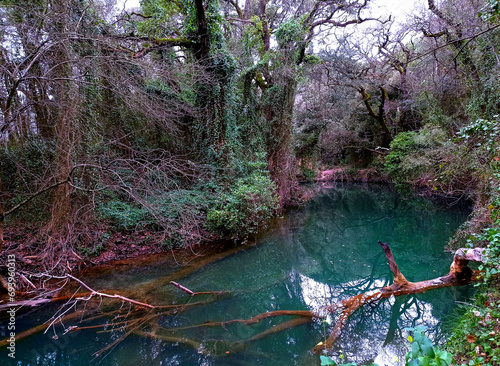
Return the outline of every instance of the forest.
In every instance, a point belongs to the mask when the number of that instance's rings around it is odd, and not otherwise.
[[[211,245],[223,239],[245,244],[290,208],[306,203],[312,195],[306,184],[321,180],[380,182],[394,186],[403,195],[415,194],[471,204],[474,212],[449,243],[450,249],[481,247],[488,253],[480,266],[478,303],[467,312],[449,343],[456,364],[499,365],[500,355],[498,272],[500,248],[500,0],[427,0],[417,4],[408,15],[379,14],[376,0],[141,0],[139,8],[127,8],[115,0],[0,0],[0,271],[5,289],[9,255],[16,255],[18,266],[61,277],[103,260],[102,253],[110,253],[110,259]]]

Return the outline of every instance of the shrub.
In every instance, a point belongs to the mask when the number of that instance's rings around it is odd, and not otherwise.
[[[210,229],[221,232],[224,235],[229,235],[235,238],[243,239],[254,233],[259,229],[265,227],[278,208],[279,197],[277,196],[274,184],[268,176],[261,172],[256,172],[244,178],[238,179],[234,185],[228,193],[223,193],[218,202],[208,213],[207,218]]]
[[[399,185],[407,183],[407,178],[406,169],[402,170],[402,164],[405,159],[416,150],[417,146],[415,139],[417,132],[404,132],[398,134],[391,143],[391,150],[385,161],[385,167],[388,173],[395,183]]]
[[[498,119],[499,116],[493,116],[496,118],[492,120],[478,119],[474,122],[462,128],[458,133],[458,139],[463,142],[471,148],[482,148],[489,152],[495,152],[496,143],[499,139],[500,135],[500,129]]]
[[[118,228],[128,230],[137,228],[144,224],[144,220],[145,214],[144,209],[133,205],[129,203],[114,199],[100,205],[99,212],[102,218]]]
[[[35,137],[31,137],[24,141],[9,143],[7,148],[0,149],[0,176],[3,191],[13,196],[11,199],[4,203],[6,210],[22,202],[34,192],[45,185],[47,173],[51,171],[54,158],[54,152],[55,146],[53,141],[44,141]],[[45,193],[36,197],[20,209],[8,216],[8,220],[12,221],[19,221],[23,223],[36,223],[46,221],[50,216],[50,206],[53,196],[53,192],[49,190]]]
[[[164,245],[171,247],[180,247],[198,244],[204,240],[206,232],[205,226],[207,212],[215,203],[215,193],[207,191],[209,187],[204,187],[201,183],[199,187],[188,189],[149,192],[149,197],[137,197],[135,202],[126,201],[111,191],[99,206],[98,211],[100,217],[117,230],[140,230],[144,229],[164,233]]]
[[[396,136],[391,146],[391,151],[385,160],[385,168],[398,188],[413,186],[428,187],[436,193],[448,196],[459,196],[470,197],[482,186],[495,150],[498,130],[497,123],[481,120],[461,129],[454,141],[448,138],[443,130],[436,127],[424,128],[417,133],[413,132],[402,133]]]

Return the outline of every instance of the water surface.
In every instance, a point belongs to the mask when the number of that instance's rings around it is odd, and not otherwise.
[[[177,304],[204,301],[208,303],[171,315],[163,315],[154,320],[160,334],[170,334],[200,342],[202,347],[196,349],[181,343],[145,338],[132,333],[97,357],[91,355],[121,338],[126,333],[111,316],[84,325],[108,323],[107,327],[63,333],[71,324],[78,325],[77,321],[58,326],[45,334],[38,334],[16,344],[16,363],[7,357],[5,349],[0,350],[0,364],[31,365],[234,365],[320,365],[319,356],[311,353],[311,349],[327,335],[331,327],[320,320],[282,331],[252,342],[245,341],[292,317],[269,318],[252,325],[234,324],[212,327],[190,327],[209,321],[217,322],[235,319],[246,319],[264,312],[276,310],[309,310],[321,312],[322,307],[356,294],[389,284],[393,278],[378,240],[389,243],[401,270],[409,281],[420,281],[448,273],[452,255],[443,251],[448,239],[469,214],[467,209],[438,205],[423,199],[402,199],[386,187],[358,185],[325,189],[308,205],[291,211],[267,234],[233,254],[211,261],[204,257],[193,259],[209,263],[196,270],[179,272],[172,262],[161,261],[144,266],[129,267],[86,279],[95,288],[130,289],[140,298],[155,304]],[[431,338],[438,342],[443,334],[443,324],[454,310],[455,302],[471,296],[468,287],[437,289],[428,293],[391,299],[360,309],[349,320],[331,355],[338,360],[341,355],[349,362],[401,365],[408,348],[406,327],[425,325]],[[18,332],[48,317],[56,309],[47,307],[41,311],[22,316],[17,321]],[[172,279],[195,291],[229,291],[226,295],[215,298],[208,295],[194,298],[169,284]],[[6,324],[0,326],[0,336],[4,339]],[[180,331],[164,333],[164,329],[187,328]],[[326,321],[335,322],[335,317],[327,316]],[[149,324],[144,330],[152,330]]]

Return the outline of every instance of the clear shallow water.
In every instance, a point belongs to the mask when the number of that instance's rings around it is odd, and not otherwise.
[[[273,229],[254,244],[193,271],[176,273],[172,264],[163,262],[121,270],[87,279],[94,288],[132,288],[137,297],[155,304],[186,303],[211,299],[207,296],[194,299],[168,283],[172,279],[195,291],[232,291],[219,299],[172,316],[160,316],[156,322],[162,328],[185,327],[210,321],[225,321],[233,319],[246,319],[267,311],[280,310],[318,310],[323,306],[390,283],[392,276],[377,240],[389,242],[401,270],[411,282],[440,276],[448,272],[452,256],[442,251],[449,238],[470,212],[466,208],[437,206],[426,200],[403,200],[384,186],[360,186],[326,189],[306,206],[292,211]],[[254,325],[228,324],[223,327],[198,327],[179,331],[174,335],[196,340],[203,344],[204,353],[185,345],[131,335],[96,358],[91,355],[125,334],[123,330],[101,333],[99,329],[88,329],[62,335],[62,327],[57,327],[58,339],[53,339],[54,331],[38,334],[16,344],[16,363],[8,358],[6,349],[0,349],[0,365],[256,365],[320,365],[319,356],[309,352],[330,330],[319,321],[301,325],[243,345],[241,341],[249,339],[279,323],[293,317],[268,318]],[[429,328],[428,335],[438,341],[442,334],[443,323],[452,313],[456,301],[471,297],[468,287],[441,289],[422,294],[391,299],[361,309],[352,315],[333,351],[334,357],[343,353],[347,361],[393,365],[402,364],[407,348],[405,327],[425,325]],[[54,309],[47,308],[41,312],[26,315],[17,319],[18,332],[34,323],[37,319],[46,320]],[[112,319],[99,319],[95,324],[109,323],[108,329],[112,329]],[[1,339],[6,331],[4,323],[0,328]]]

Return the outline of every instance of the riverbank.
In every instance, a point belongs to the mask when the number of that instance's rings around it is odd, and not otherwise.
[[[357,169],[347,166],[341,166],[323,170],[319,172],[315,178],[315,182],[349,182],[372,183],[379,183],[390,184],[391,182],[389,177],[374,168]]]

